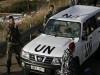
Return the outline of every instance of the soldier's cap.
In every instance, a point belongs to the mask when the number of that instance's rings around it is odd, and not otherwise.
[[[14,19],[13,16],[9,16],[8,20],[9,19]]]

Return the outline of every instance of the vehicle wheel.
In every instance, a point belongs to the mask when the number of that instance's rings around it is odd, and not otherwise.
[[[29,75],[29,71],[25,70],[22,71],[24,71],[24,75]]]
[[[96,55],[95,55],[97,60],[100,60],[100,43],[99,46],[97,50]]]

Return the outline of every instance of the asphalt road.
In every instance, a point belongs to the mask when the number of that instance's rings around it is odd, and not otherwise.
[[[100,75],[100,60],[98,61],[93,57],[92,57],[87,61],[85,62],[81,69],[82,70],[81,75]],[[22,68],[20,67],[19,66],[16,61],[15,56],[15,54],[13,54],[12,61],[11,74],[9,75],[23,75],[24,74]],[[5,55],[4,57],[0,58],[0,75],[6,75],[6,70],[7,72],[6,67],[6,60],[7,56]],[[36,75],[38,74],[34,74],[32,73],[29,75]]]
[[[86,61],[81,68],[82,72],[81,71],[81,75],[100,75],[100,60],[97,60],[95,56],[90,57],[92,58],[88,58],[90,59]]]
[[[23,75],[22,68],[18,66],[20,65],[18,65],[15,58],[15,54],[13,54],[12,61],[11,74],[12,75]],[[0,75],[6,75],[6,70],[7,72],[6,67],[6,62],[7,56],[5,55],[4,57],[0,58]]]

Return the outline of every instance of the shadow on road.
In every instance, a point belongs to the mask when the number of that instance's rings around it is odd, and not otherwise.
[[[4,64],[0,64],[0,67],[5,66],[6,66],[5,62]],[[17,65],[17,63],[12,63],[12,65]]]
[[[23,70],[20,71],[12,72],[11,71],[10,75],[24,75]],[[0,75],[7,75],[7,73],[0,73]]]

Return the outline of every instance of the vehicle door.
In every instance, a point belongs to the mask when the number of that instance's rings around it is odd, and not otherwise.
[[[92,38],[93,34],[91,32],[91,28],[89,22],[89,20],[87,20],[87,21],[83,23],[82,34],[82,51],[83,49],[82,54],[82,60],[81,61],[83,62],[91,55],[92,51],[93,47],[92,49],[93,43],[92,39],[93,41],[93,36]]]
[[[89,19],[89,23],[91,26],[92,39],[92,51],[91,55],[96,51],[99,45],[99,41],[100,33],[100,27],[97,26],[97,24],[96,17],[94,16]],[[100,14],[99,15],[100,17]]]

